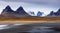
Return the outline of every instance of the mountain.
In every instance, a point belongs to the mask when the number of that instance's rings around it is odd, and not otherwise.
[[[56,12],[55,13],[56,16],[60,16],[60,9]]]
[[[60,16],[60,9],[56,12],[51,11],[50,14],[46,15],[49,16]]]
[[[37,16],[42,16],[42,12],[38,11]]]
[[[30,16],[28,13],[27,14],[21,5],[16,11],[15,14],[17,14],[19,16]]]
[[[29,14],[24,11],[23,7],[19,7],[16,11],[13,11],[9,5],[2,11],[1,16],[8,17],[19,17],[30,16]]]
[[[55,16],[55,12],[51,11],[49,15],[47,16]]]
[[[9,12],[13,12],[13,11],[10,7],[9,5],[3,10]]]
[[[13,16],[11,15],[15,12],[9,7],[11,6],[8,6],[4,9],[3,10],[1,14],[1,15],[6,17],[9,16],[7,17]]]
[[[31,16],[35,16],[35,13],[30,11],[29,13]]]

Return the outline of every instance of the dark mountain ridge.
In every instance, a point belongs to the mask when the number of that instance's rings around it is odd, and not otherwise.
[[[1,16],[8,17],[20,17],[27,16],[31,16],[27,13],[26,13],[22,6],[20,7],[15,11],[13,11],[9,5],[2,11]]]
[[[27,14],[21,5],[16,11],[16,14],[24,15],[28,15],[28,12]]]
[[[46,16],[60,16],[60,9],[56,12],[51,11],[49,15]]]
[[[0,16],[9,17],[21,17],[30,16],[32,15],[30,15],[26,12],[25,11],[21,5],[16,11],[12,10],[10,6],[9,5],[4,9],[3,10]],[[57,12],[51,11],[49,15],[46,16],[60,16],[60,8]],[[36,16],[41,16],[42,14],[43,13],[38,13],[39,14]]]

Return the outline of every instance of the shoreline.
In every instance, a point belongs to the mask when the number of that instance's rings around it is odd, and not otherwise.
[[[36,23],[52,23],[50,22],[54,23],[52,22],[56,23],[54,22],[60,22],[60,21],[0,21],[0,24],[25,24]]]

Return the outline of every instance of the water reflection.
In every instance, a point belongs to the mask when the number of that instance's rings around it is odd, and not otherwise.
[[[38,27],[33,27],[35,28],[30,31],[32,33],[60,33],[60,32],[58,32],[52,29],[54,27],[51,27],[42,26]]]
[[[47,26],[47,25],[44,24],[44,25],[42,25],[40,24],[40,25],[39,24],[36,26],[36,24],[35,25],[32,25],[32,24],[31,25],[27,24],[27,25],[24,25],[24,24],[0,24],[0,33],[60,33],[60,29],[59,26],[56,26],[56,25],[55,26],[52,26],[52,25],[51,26],[50,25]],[[58,25],[59,25],[59,24]],[[39,26],[38,25],[39,25]],[[56,26],[56,27],[55,26]]]

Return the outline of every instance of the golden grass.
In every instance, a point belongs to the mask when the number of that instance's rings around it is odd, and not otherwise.
[[[60,22],[60,17],[36,17],[32,16],[34,17],[28,16],[30,17],[22,17],[18,18],[14,17],[9,18],[11,17],[8,18],[4,17],[0,17],[0,23],[36,23],[47,22]]]

